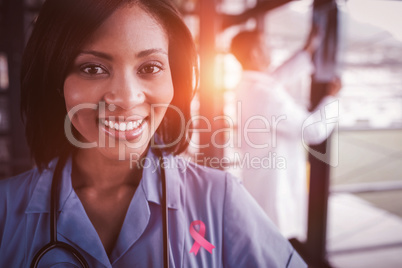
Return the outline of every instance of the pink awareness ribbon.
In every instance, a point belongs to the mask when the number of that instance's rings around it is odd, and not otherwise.
[[[190,225],[190,234],[195,241],[190,251],[190,253],[194,253],[196,256],[201,246],[206,249],[206,250],[212,254],[212,249],[216,248],[209,242],[204,238],[206,229],[205,224],[200,220],[195,220],[197,221],[193,221]],[[193,226],[200,225],[200,228],[198,233]]]

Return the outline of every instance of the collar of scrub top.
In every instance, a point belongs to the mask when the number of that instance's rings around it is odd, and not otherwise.
[[[57,223],[58,237],[62,236],[66,240],[71,242],[85,251],[90,255],[102,263],[107,264],[111,261],[117,261],[135,241],[137,241],[145,229],[149,218],[149,209],[148,202],[155,203],[161,205],[161,195],[162,191],[160,173],[159,167],[155,168],[159,161],[154,149],[149,149],[145,161],[152,161],[144,166],[142,178],[132,199],[127,213],[126,218],[135,220],[123,222],[121,233],[125,234],[124,236],[120,235],[117,241],[116,246],[111,255],[110,260],[100,242],[95,230],[88,217],[82,217],[82,215],[86,215],[85,211],[78,197],[72,187],[71,181],[72,159],[70,155],[62,171],[61,186],[64,191],[59,191],[59,215]],[[35,186],[25,214],[38,213],[50,213],[50,196],[53,172],[57,163],[57,159],[53,159],[49,164],[49,168],[44,170],[40,176]],[[170,154],[164,154],[165,173],[167,182],[168,202],[168,209],[180,209],[180,171],[176,168],[178,164],[177,159]],[[76,231],[77,222],[80,226],[81,233]],[[82,233],[88,234],[84,240],[82,237]],[[148,214],[148,218],[142,216]],[[138,212],[139,208],[142,212]],[[136,206],[136,209],[131,207]],[[137,228],[141,226],[144,228]]]

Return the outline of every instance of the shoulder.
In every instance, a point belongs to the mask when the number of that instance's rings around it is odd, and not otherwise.
[[[0,181],[0,235],[1,237],[7,221],[10,222],[10,218],[18,218],[25,213],[26,208],[32,195],[33,190],[40,175],[37,169],[33,169],[13,177],[1,180]]]
[[[230,173],[226,171],[214,168],[206,167],[179,157],[176,158],[181,187],[181,191],[185,193],[187,204],[188,205],[195,201],[199,205],[200,200],[203,200],[203,204],[210,209],[212,208],[216,212],[224,214],[233,213],[238,214],[241,210],[249,208],[251,206],[258,206],[254,200],[245,188],[241,180]],[[212,204],[211,208],[208,204]]]
[[[240,180],[235,177],[231,174],[223,170],[215,168],[207,167],[185,159],[181,157],[176,157],[177,165],[180,176],[184,180],[186,185],[191,185],[195,186],[199,189],[209,187],[213,187],[219,191],[226,191],[228,181],[234,181],[240,183]],[[219,166],[218,162],[215,166]]]
[[[4,198],[9,198],[18,196],[24,192],[29,193],[35,185],[40,176],[40,172],[35,168],[15,176],[6,179],[0,180],[0,196],[4,201]]]
[[[16,213],[19,215],[24,213],[33,195],[42,174],[35,168],[15,176],[6,179],[0,180],[0,218],[5,218],[6,216],[10,216]],[[46,170],[42,172],[50,172]]]
[[[36,185],[40,177],[41,174],[36,168],[6,179],[0,180],[0,217],[4,219],[7,215],[18,211],[22,213],[24,212],[30,200]]]
[[[224,266],[231,267],[286,267],[294,252],[290,244],[281,234],[245,188],[239,179],[227,172],[198,165],[177,157],[177,165],[184,190],[185,210],[188,218],[202,220],[219,237],[209,236],[212,244],[222,245]]]
[[[182,157],[176,157],[178,176],[178,182],[182,198],[184,205],[187,209],[200,211],[204,208],[206,214],[215,213],[223,213],[226,198],[229,187],[231,181],[236,181],[238,180],[229,173],[225,171],[200,165]]]
[[[202,180],[207,179],[206,177],[213,181],[215,180],[224,178],[227,174],[226,172],[219,169],[207,167],[179,156],[176,156],[175,159],[176,159],[178,168],[180,173],[186,173],[187,176],[192,176]]]

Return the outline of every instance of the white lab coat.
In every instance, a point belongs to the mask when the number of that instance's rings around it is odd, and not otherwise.
[[[240,128],[241,138],[237,140],[237,146],[242,169],[241,174],[245,187],[254,197],[263,209],[279,228],[283,235],[289,238],[294,237],[304,240],[306,236],[308,187],[306,177],[306,156],[307,152],[303,146],[302,137],[302,128],[303,130],[303,139],[306,144],[315,144],[320,143],[326,139],[332,130],[334,124],[328,125],[323,122],[315,123],[303,129],[303,123],[308,117],[321,116],[317,113],[310,113],[301,100],[293,97],[300,89],[290,92],[285,89],[284,85],[293,85],[299,78],[306,77],[312,73],[313,67],[309,55],[305,52],[299,52],[291,58],[275,71],[270,73],[264,73],[253,71],[244,71],[242,78],[236,90],[238,112],[241,116],[241,121],[237,123]],[[315,111],[322,109],[336,99],[327,96],[320,103]]]

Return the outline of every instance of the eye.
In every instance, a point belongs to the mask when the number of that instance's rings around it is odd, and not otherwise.
[[[150,63],[152,64],[147,64],[141,67],[138,72],[140,74],[156,74],[163,70],[162,65],[158,63]]]
[[[98,75],[107,74],[106,68],[102,67],[104,66],[93,64],[87,64],[89,65],[84,65],[79,69],[86,74],[91,76]]]

